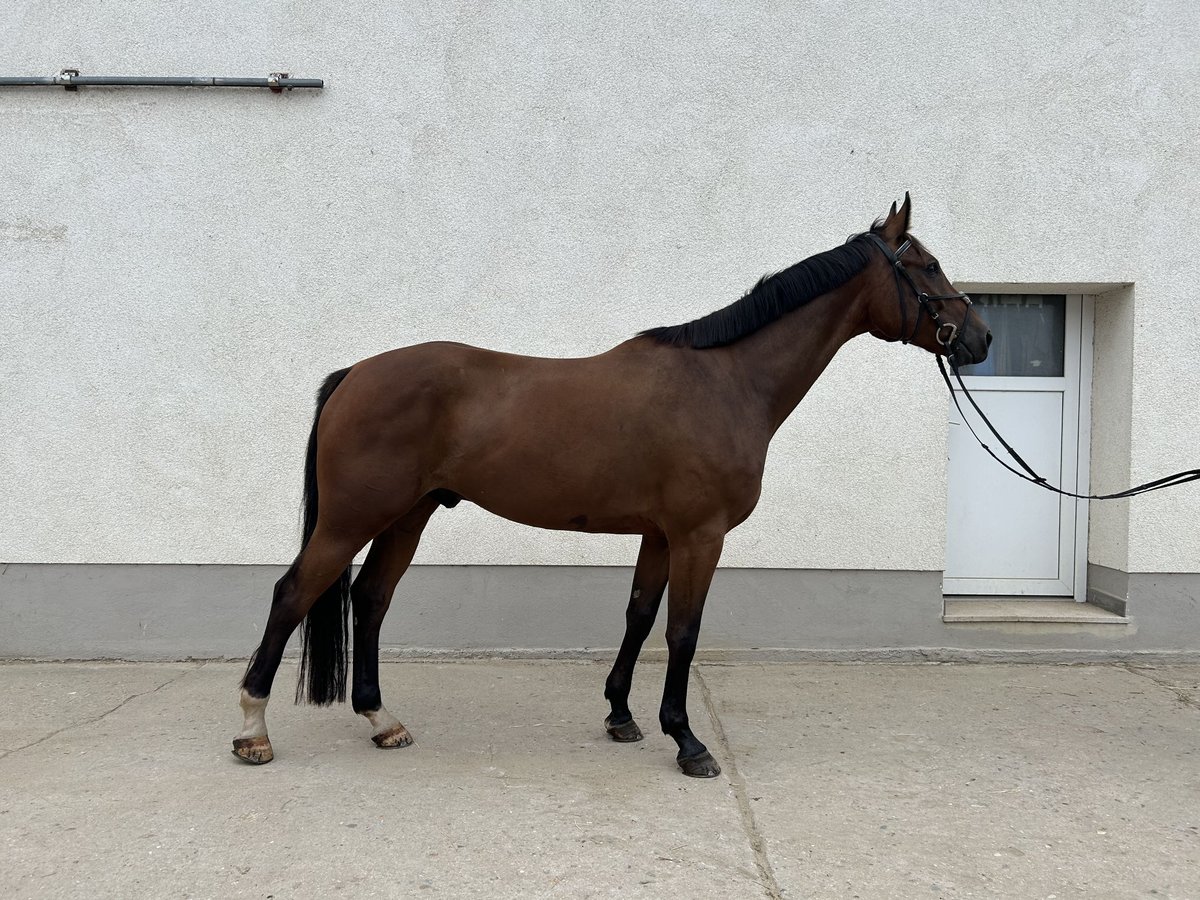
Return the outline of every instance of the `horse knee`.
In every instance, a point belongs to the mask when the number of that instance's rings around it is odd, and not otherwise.
[[[669,623],[665,636],[669,652],[674,653],[682,651],[693,652],[697,644],[700,630],[699,621],[688,621],[681,624]]]

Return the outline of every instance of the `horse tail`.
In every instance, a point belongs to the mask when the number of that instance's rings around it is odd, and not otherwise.
[[[304,698],[307,683],[307,701],[314,704],[327,705],[345,700],[347,676],[348,616],[350,604],[351,569],[348,565],[338,578],[319,596],[306,615],[302,633],[302,653],[296,695],[297,704]],[[312,537],[317,525],[319,499],[316,467],[318,427],[323,408],[350,370],[346,368],[332,373],[325,379],[317,394],[314,418],[308,441],[305,461],[302,551]]]

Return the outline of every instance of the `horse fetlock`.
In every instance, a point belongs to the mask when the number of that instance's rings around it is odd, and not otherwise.
[[[686,712],[679,712],[678,710],[665,708],[660,711],[659,719],[662,732],[673,737],[679,742],[682,734],[690,734],[689,720]]]
[[[352,691],[351,702],[354,712],[360,715],[368,716],[378,711],[382,708],[380,689],[376,688],[370,691],[359,692]]]
[[[244,719],[243,728],[237,736],[238,739],[265,738],[267,734],[267,730],[265,722],[265,712],[270,696],[258,697],[253,696],[247,689],[243,688],[240,693],[239,704],[243,712]]]
[[[610,675],[605,684],[604,693],[604,698],[612,703],[623,704],[628,700],[631,689],[631,680],[615,675]]]

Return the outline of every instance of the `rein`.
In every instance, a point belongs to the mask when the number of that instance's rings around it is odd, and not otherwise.
[[[950,356],[950,365],[963,394],[983,422],[1000,443],[1008,454],[1024,471],[1020,471],[1001,459],[977,434],[964,412],[941,356],[936,356],[939,370],[963,422],[984,451],[1006,469],[1022,479],[1057,494],[1079,499],[1100,500],[1126,499],[1145,493],[1200,480],[1200,469],[1185,470],[1129,488],[1123,491],[1102,495],[1088,495],[1071,492],[1049,484],[1046,478],[1037,474],[1005,440],[986,416],[967,389],[956,362]]]
[[[1015,468],[995,453],[978,435],[965,414],[946,369],[942,355],[935,355],[939,370],[963,422],[984,451],[1009,472],[1030,483],[1060,495],[1078,499],[1101,500],[1127,499],[1141,494],[1200,480],[1200,469],[1185,470],[1114,493],[1102,495],[1086,495],[1067,491],[1052,485],[1035,471],[999,433],[967,389],[954,357],[961,331],[965,329],[971,301],[967,294],[929,295],[919,289],[899,259],[911,245],[911,239],[906,239],[894,253],[878,235],[869,232],[867,236],[880,248],[893,268],[902,320],[900,339],[905,344],[910,343],[918,331],[922,311],[937,325],[936,340],[943,348],[962,393],[991,433],[1000,443],[1008,455],[1021,469]],[[966,306],[961,326],[939,321],[939,312],[928,307],[930,301],[963,300]],[[918,311],[912,331],[905,337],[907,329],[907,311],[901,279],[907,282],[918,300]],[[943,337],[943,329],[949,329],[948,337]]]

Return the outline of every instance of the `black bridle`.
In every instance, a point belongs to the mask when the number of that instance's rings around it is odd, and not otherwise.
[[[885,241],[874,232],[867,232],[866,236],[878,246],[893,269],[901,315],[901,327],[898,339],[905,344],[912,343],[920,326],[922,313],[927,314],[936,327],[935,338],[945,350],[947,356],[952,356],[957,349],[960,336],[965,327],[972,301],[967,294],[959,292],[942,295],[931,295],[919,289],[915,282],[902,263],[901,258],[912,245],[912,239],[907,237],[894,253]],[[939,311],[929,306],[933,301],[961,300],[965,303],[962,323],[941,322]],[[905,295],[901,279],[909,285],[919,304],[912,331],[908,333]]]
[[[1124,499],[1148,492],[1200,480],[1200,469],[1186,470],[1115,493],[1103,495],[1085,495],[1063,490],[1048,483],[1047,479],[1037,474],[999,433],[967,389],[955,357],[955,352],[970,313],[971,300],[966,294],[930,295],[920,290],[899,259],[911,247],[912,239],[906,239],[894,253],[883,239],[869,231],[867,236],[879,247],[893,268],[902,320],[899,340],[908,345],[916,335],[923,311],[936,326],[936,341],[943,347],[961,391],[982,421],[1021,470],[1015,468],[997,455],[977,434],[963,411],[958,395],[946,370],[942,355],[936,355],[937,365],[963,422],[981,447],[1004,468],[1024,480],[1057,494],[1079,499],[1100,500]],[[960,325],[940,321],[939,312],[929,306],[932,301],[961,300],[965,303],[963,319]],[[918,312],[911,332],[907,336],[907,308],[901,278],[910,286],[918,302]],[[948,329],[948,335],[944,337],[942,332]]]

